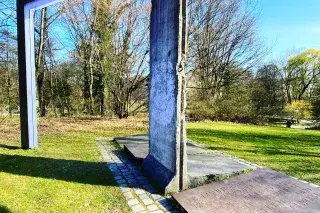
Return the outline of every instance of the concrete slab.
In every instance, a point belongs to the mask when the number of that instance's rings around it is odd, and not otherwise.
[[[187,154],[190,155],[208,154],[212,153],[213,152],[207,149],[205,149],[198,145],[194,142],[190,140],[187,140]]]
[[[189,179],[188,186],[192,188],[212,182],[218,180],[226,178],[237,175],[249,170],[255,169],[256,168],[246,163],[237,161],[221,153],[211,151],[200,146],[192,141],[188,140],[187,147],[187,153],[188,157],[187,161],[188,167],[188,175]],[[143,161],[147,156],[149,151],[149,139],[147,135],[137,135],[133,136],[129,136],[125,137],[114,138],[114,141],[118,143],[122,148],[124,148],[131,158],[132,160],[141,165]]]
[[[136,135],[132,136],[120,137],[114,138],[114,141],[124,149],[125,149],[132,159],[133,160],[134,160],[139,164],[141,164],[145,158],[146,158],[149,153],[149,139],[147,135],[143,134],[144,135]]]
[[[122,137],[118,137],[114,138],[115,143],[116,142],[123,148],[135,157],[138,162],[140,162],[144,160],[147,156],[149,152],[149,139],[148,135],[144,134],[140,134],[142,135],[137,135]],[[212,152],[209,150],[204,149],[190,141],[188,141],[187,146],[187,151],[188,155],[204,154],[208,154]]]
[[[188,155],[188,169],[189,183],[189,187],[192,188],[208,183],[218,180],[227,178],[255,169],[253,166],[241,163],[226,156],[220,153],[213,153],[212,155],[208,154]]]
[[[173,197],[181,206],[186,212],[193,213],[206,213],[211,212],[228,213],[232,212],[237,213],[320,213],[320,189],[292,178],[284,174],[265,168],[259,168],[247,174],[243,174],[226,180],[213,183],[172,195]]]

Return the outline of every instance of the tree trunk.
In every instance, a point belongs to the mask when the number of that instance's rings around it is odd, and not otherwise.
[[[6,79],[7,93],[8,109],[9,115],[12,116],[12,85],[10,72],[9,59],[9,38],[7,38],[7,46],[6,63],[7,67],[6,68],[7,74]]]
[[[43,8],[42,10],[41,17],[41,22],[40,33],[39,37],[40,37],[38,53],[36,67],[37,78],[38,94],[38,99],[39,107],[40,117],[44,117],[46,114],[45,102],[44,97],[44,82],[45,74],[43,66],[44,65],[45,55],[44,50],[45,42],[45,38],[47,34],[46,32],[47,28],[47,8]]]
[[[84,104],[84,108],[86,112],[86,113],[90,114],[91,110],[90,103],[90,85],[89,81],[90,82],[88,74],[88,66],[86,61],[83,69],[84,73],[83,74],[84,80],[83,78],[84,82],[83,92]]]
[[[9,66],[8,64],[7,71],[7,81],[6,79],[7,83],[6,81],[7,85],[7,93],[8,109],[9,115],[12,116],[12,107],[13,109],[12,104],[12,88],[11,79]]]
[[[90,78],[90,84],[89,95],[90,93],[89,102],[90,113],[91,115],[94,113],[93,110],[93,104],[94,100],[93,93],[94,75],[94,71],[93,68],[94,64],[93,59],[94,61],[95,46],[95,42],[94,37],[96,29],[96,25],[97,21],[98,11],[97,13],[98,8],[96,8],[94,13],[94,17],[91,26],[89,50],[89,60]]]

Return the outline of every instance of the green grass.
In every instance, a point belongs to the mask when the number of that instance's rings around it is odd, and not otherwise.
[[[94,139],[98,137],[111,137],[117,135],[133,134],[147,131],[143,124],[134,128],[134,122],[130,120],[128,125],[121,122],[115,125],[110,122],[90,120],[79,120],[62,120],[44,121],[40,122],[40,136],[39,141],[40,147],[36,150],[23,150],[19,149],[18,133],[12,135],[4,140],[2,139],[11,134],[6,134],[7,130],[14,129],[19,130],[16,121],[9,120],[6,125],[0,126],[0,212],[131,212],[120,189],[116,187],[116,183],[101,156]],[[137,124],[142,123],[137,120]]]
[[[88,118],[41,119],[39,127],[39,148],[35,150],[21,150],[19,139],[19,119],[15,117],[4,120],[0,118],[0,212],[131,212],[120,190],[116,185],[111,173],[106,166],[95,143],[97,137],[110,138],[116,136],[139,134],[147,131],[148,123],[146,118],[132,118],[127,120]],[[278,127],[264,127],[226,123],[202,122],[200,123],[188,123],[188,137],[209,147],[214,150],[220,150],[239,157],[256,163],[320,185],[320,131],[295,130]]]
[[[316,184],[320,184],[320,131],[289,129],[281,127],[268,127],[227,123],[202,122],[200,123],[190,123],[188,126],[188,137],[207,146],[213,150],[219,150],[244,159],[255,163],[264,166],[283,172],[287,174]]]

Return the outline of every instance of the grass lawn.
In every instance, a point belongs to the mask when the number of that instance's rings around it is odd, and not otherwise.
[[[39,143],[40,147],[36,150],[19,150],[20,142],[19,121],[18,117],[4,119],[0,118],[0,212],[130,212],[122,193],[115,185],[114,179],[104,163],[96,145],[94,139],[98,137],[110,138],[116,136],[137,134],[146,132],[148,127],[148,120],[144,118],[132,118],[125,120],[92,118],[39,119]],[[314,183],[320,184],[320,131],[294,130],[278,127],[263,127],[225,123],[201,122],[201,123],[188,123],[188,137],[196,141],[204,144],[215,150],[220,150],[248,160]]]
[[[233,155],[255,163],[259,165],[266,166],[275,170],[280,171],[292,176],[320,185],[320,131],[289,129],[282,127],[268,127],[227,123],[203,122],[199,123],[190,123],[188,126],[188,137],[207,146],[213,150],[219,150]]]
[[[16,149],[20,146],[19,137],[19,121],[17,117],[13,119],[6,119],[0,126],[0,212],[121,212],[131,212],[120,189],[115,186],[115,182],[112,175],[103,161],[96,145],[94,139],[98,137],[112,137],[116,135],[121,135],[141,133],[146,131],[147,125],[145,119],[136,119],[124,121],[105,120],[97,119],[52,119],[40,120],[40,124],[39,131],[40,135],[39,142],[40,147],[36,150],[26,150]]]

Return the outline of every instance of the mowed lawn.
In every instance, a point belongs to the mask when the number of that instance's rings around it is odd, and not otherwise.
[[[131,212],[125,200],[106,165],[103,161],[95,142],[95,138],[102,137],[109,138],[117,136],[138,134],[148,132],[148,118],[132,118],[125,120],[103,118],[85,118],[39,119],[39,148],[35,150],[19,150],[20,144],[19,121],[18,117],[4,119],[0,116],[0,212]],[[188,124],[188,137],[213,149],[223,151],[256,163],[320,185],[320,131],[295,130],[278,127],[262,127],[227,123],[201,122]]]
[[[135,134],[147,131],[147,124],[146,119],[132,119],[120,121],[116,120],[105,120],[97,118],[53,119],[41,119],[39,129],[40,136],[39,141],[40,147],[36,150],[25,150],[17,149],[20,147],[19,136],[19,121],[17,117],[13,119],[7,119],[0,124],[0,212],[91,212],[131,212],[120,189],[116,187],[116,183],[101,156],[95,142],[96,137],[104,137],[108,138],[118,135]]]
[[[255,163],[259,165],[265,166],[298,178],[320,185],[320,131],[306,130],[289,129],[282,127],[272,127],[248,125],[229,123],[202,122],[198,123],[190,123],[188,126],[188,137],[207,146],[213,150],[219,150],[244,159]]]

